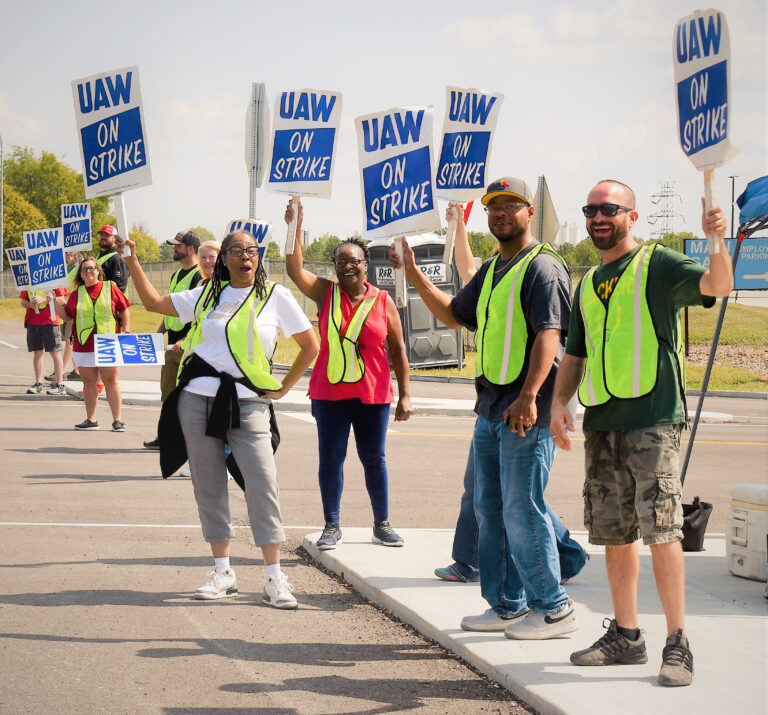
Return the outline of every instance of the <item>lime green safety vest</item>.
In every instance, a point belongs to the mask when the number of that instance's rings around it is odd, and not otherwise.
[[[97,262],[99,266],[103,266],[104,262],[105,262],[110,258],[115,255],[118,255],[116,251],[111,251],[100,257],[96,259]]]
[[[78,262],[69,267],[67,275],[71,290],[75,290],[75,283],[74,283],[80,263]]]
[[[374,288],[374,294],[362,300],[354,310],[343,336],[340,330],[342,323],[341,290],[337,283],[332,283],[331,287],[327,334],[329,353],[327,368],[327,377],[331,384],[347,383],[352,384],[359,382],[363,379],[366,369],[360,351],[358,342],[361,331],[379,296],[379,288]]]
[[[96,328],[96,334],[115,334],[117,325],[113,314],[112,293],[112,281],[103,281],[101,289],[95,301],[91,299],[86,286],[81,284],[78,288],[75,321],[75,328],[79,343],[83,346]]]
[[[179,268],[172,276],[169,289],[169,293],[180,292],[180,291],[189,290],[192,280],[199,272],[198,268],[191,269],[181,281],[178,280],[179,273],[184,269]],[[178,332],[182,330],[185,324],[179,318],[167,315],[164,319],[165,330]]]
[[[619,277],[608,299],[607,309],[594,289],[593,276],[597,266],[593,267],[584,277],[581,283],[579,307],[583,320],[587,355],[585,373],[579,389],[579,399],[583,405],[589,407],[603,404],[613,397],[624,399],[638,398],[650,393],[656,385],[658,376],[659,344],[646,296],[650,263],[656,244],[642,247]],[[679,319],[675,350],[681,363]]]
[[[549,244],[540,244],[531,250],[501,278],[497,285],[493,286],[494,271],[500,256],[495,257],[486,273],[476,309],[477,322],[476,343],[477,347],[476,376],[483,376],[493,384],[506,385],[515,381],[520,375],[524,362],[528,336],[526,321],[522,310],[521,295],[523,279],[532,260],[543,251],[553,256],[565,266],[563,259]]]
[[[225,330],[228,348],[236,364],[246,378],[248,388],[255,391],[278,391],[282,385],[271,375],[269,362],[263,349],[258,332],[257,319],[272,294],[275,284],[267,280],[264,298],[259,299],[254,286],[248,296],[227,323]],[[185,350],[179,370],[180,374],[187,360],[193,353],[195,348],[202,340],[202,326],[205,318],[212,308],[212,282],[209,281],[205,286],[195,306],[195,317],[184,344]],[[221,282],[222,291],[229,282]]]

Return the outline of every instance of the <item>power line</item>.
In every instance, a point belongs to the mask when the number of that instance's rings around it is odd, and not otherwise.
[[[678,199],[682,205],[681,196],[675,192],[673,181],[665,181],[660,183],[660,190],[650,196],[651,203],[658,207],[656,212],[648,216],[647,220],[649,224],[657,226],[651,233],[650,237],[661,240],[667,234],[675,233],[674,224],[676,217],[685,220],[683,216],[674,210],[674,200]]]

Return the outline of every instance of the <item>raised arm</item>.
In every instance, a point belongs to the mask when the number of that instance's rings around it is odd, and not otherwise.
[[[446,221],[456,220],[456,228],[454,236],[454,257],[457,269],[462,280],[465,285],[470,281],[477,271],[469,242],[465,224],[463,206],[460,204],[450,203],[446,212]]]
[[[388,294],[386,307],[388,322],[387,344],[398,386],[398,401],[395,413],[395,421],[407,421],[413,412],[410,396],[409,367],[403,336],[401,320],[394,302]]]
[[[302,293],[320,305],[324,297],[329,281],[316,275],[304,268],[300,236],[303,219],[303,207],[299,202],[294,250],[293,254],[286,254],[286,268],[289,276]],[[286,209],[285,216],[286,223],[290,224],[293,219],[294,211],[293,204],[289,203]]]
[[[160,295],[144,272],[136,255],[135,242],[129,239],[117,238],[115,244],[119,246],[118,250],[122,250],[122,246],[131,246],[130,255],[125,257],[125,261],[143,305],[147,310],[169,316],[178,317],[178,314],[169,295]]]
[[[733,280],[732,261],[724,243],[724,237],[727,224],[725,216],[720,207],[713,207],[706,213],[704,198],[702,198],[702,229],[706,235],[717,234],[720,249],[717,254],[709,254],[709,268],[702,276],[699,283],[701,294],[713,297],[726,297],[733,288]]]

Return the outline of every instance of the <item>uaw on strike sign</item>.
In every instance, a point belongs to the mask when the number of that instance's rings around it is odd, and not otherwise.
[[[95,334],[94,339],[94,348],[95,362],[97,366],[111,367],[129,365],[135,366],[144,365],[164,365],[165,354],[162,333],[121,333],[119,334]]]
[[[77,127],[80,136],[80,140],[86,198],[94,198],[152,184],[148,155],[139,79],[138,66],[103,73],[72,81],[72,85]]]

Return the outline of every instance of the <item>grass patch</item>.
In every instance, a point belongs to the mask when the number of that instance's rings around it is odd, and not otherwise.
[[[713,365],[709,383],[708,390],[725,390],[759,392],[768,393],[768,380],[752,371],[737,367],[725,365]],[[690,389],[700,389],[706,366],[686,364],[686,386]]]
[[[754,347],[760,347],[766,345],[766,330],[768,326],[768,308],[755,306],[748,306],[729,301],[727,306],[719,340],[719,344],[730,345],[746,345]],[[700,306],[688,308],[688,324],[689,342],[694,345],[707,345],[711,344],[720,310],[720,302],[708,310]]]

